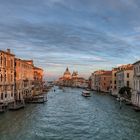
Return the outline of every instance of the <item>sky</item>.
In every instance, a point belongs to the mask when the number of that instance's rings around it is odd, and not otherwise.
[[[5,50],[9,48],[19,57],[23,59],[34,59],[34,64],[44,69],[44,74],[47,79],[56,79],[61,76],[68,66],[71,72],[74,70],[78,71],[80,75],[88,78],[93,71],[100,69],[108,70],[122,64],[134,63],[135,61],[140,60],[140,0],[0,0],[0,49]]]

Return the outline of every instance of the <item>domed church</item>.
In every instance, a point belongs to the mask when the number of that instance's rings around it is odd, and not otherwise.
[[[67,66],[65,73],[64,71],[64,73],[63,78],[66,79],[71,79],[71,74]]]

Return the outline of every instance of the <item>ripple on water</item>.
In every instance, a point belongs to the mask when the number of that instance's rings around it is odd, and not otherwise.
[[[49,99],[47,103],[42,105],[29,105],[23,110],[15,112],[8,112],[0,116],[0,140],[60,140],[118,140],[140,140],[140,114],[135,112],[128,107],[124,105],[123,106],[122,110],[119,109],[119,105],[117,101],[113,98],[109,96],[101,95],[94,92],[93,93],[91,98],[85,98],[81,96],[82,90],[78,89],[65,88],[65,93],[60,90],[56,90],[56,93],[52,92],[48,95],[48,99]]]

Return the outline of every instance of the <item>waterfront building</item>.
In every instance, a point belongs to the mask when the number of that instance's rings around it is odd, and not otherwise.
[[[116,74],[116,78],[117,90],[117,94],[118,94],[121,88],[124,87],[130,87],[132,90],[133,86],[133,76],[134,74],[133,69],[133,65],[129,64],[128,65],[124,65],[120,67]]]
[[[117,96],[118,93],[117,88],[117,81],[116,77],[117,79],[116,75],[119,70],[119,66],[118,68],[113,68],[112,71],[112,78],[111,87],[110,91],[111,89],[111,93],[113,96]]]
[[[34,70],[33,61],[29,60],[22,60],[17,58],[15,59],[16,75],[16,96],[17,100],[22,100],[23,98],[27,98],[32,96],[33,95],[33,91],[34,85],[33,86],[34,76]]]
[[[34,84],[33,82],[34,86],[34,93],[32,94],[37,95],[38,95],[42,93],[43,91],[43,69],[42,69],[38,67],[34,67]]]
[[[112,77],[112,71],[106,71],[102,72],[99,76],[100,77],[99,82],[99,90],[103,92],[110,92]]]
[[[98,70],[99,71],[94,71],[96,72],[92,73],[91,78],[91,89],[96,91],[109,92],[110,92],[110,89],[112,77],[112,71]]]
[[[15,55],[11,53],[10,49],[7,49],[7,51],[4,51],[0,50],[0,103],[6,104],[13,103],[14,101],[14,72],[15,68],[14,65],[14,61]]]
[[[140,61],[138,61],[133,64],[134,68],[133,70],[134,70],[133,86],[133,90],[131,99],[132,103],[133,104],[139,107],[140,107]]]
[[[93,72],[90,78],[90,83],[91,81],[90,86],[91,84],[91,89],[96,91],[100,90],[98,89],[99,87],[99,76],[103,71],[104,70],[99,70],[94,72]]]

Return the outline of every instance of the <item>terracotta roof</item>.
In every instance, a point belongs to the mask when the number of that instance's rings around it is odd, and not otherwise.
[[[135,65],[137,64],[140,63],[140,60],[138,61],[137,61],[134,63],[132,64]]]
[[[15,55],[10,52],[10,53],[6,51],[0,50],[1,53],[4,53],[8,55],[15,56]]]
[[[112,75],[112,71],[105,71],[100,75]]]

